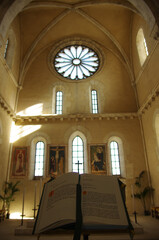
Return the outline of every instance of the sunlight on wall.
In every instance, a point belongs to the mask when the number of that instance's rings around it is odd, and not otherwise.
[[[23,137],[28,135],[31,134],[31,133],[36,131],[41,128],[41,125],[32,125],[20,126],[16,126],[14,122],[12,122],[12,125],[10,139],[10,143],[12,143]]]
[[[141,28],[140,28],[137,34],[136,39],[136,44],[137,48],[140,61],[141,66],[143,65],[148,55],[149,55],[148,50],[148,49],[144,35],[143,29]]]
[[[21,219],[21,213],[19,212],[12,212],[14,213],[10,213],[10,219]]]
[[[34,105],[25,109],[24,110],[19,112],[18,114],[17,112],[17,115],[24,116],[30,116],[41,115],[43,110],[43,103],[39,103],[39,104]]]
[[[18,212],[14,212],[10,214],[10,219],[21,219],[21,214],[23,213]],[[33,217],[24,217],[24,219],[33,219]]]

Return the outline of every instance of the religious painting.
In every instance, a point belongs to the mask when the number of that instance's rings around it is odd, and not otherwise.
[[[14,178],[23,178],[27,176],[27,154],[28,154],[27,152],[28,148],[26,147],[14,147],[12,153],[12,158],[11,173],[11,177]]]
[[[90,156],[91,168],[91,172],[94,173],[106,173],[106,158],[105,145],[91,145],[90,148]]]
[[[49,146],[49,175],[55,175],[53,174],[57,175],[62,174],[65,172],[65,146]]]

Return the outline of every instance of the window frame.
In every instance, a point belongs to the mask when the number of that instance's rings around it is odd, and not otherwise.
[[[98,104],[98,97],[97,90],[93,89],[91,91],[91,101],[92,113],[94,114],[98,114],[99,113]]]
[[[61,114],[63,113],[63,92],[61,91],[56,91],[56,95],[55,106],[55,113],[60,115]],[[57,109],[59,105],[60,109]],[[59,96],[57,95],[60,94]]]
[[[43,177],[44,177],[44,167],[45,153],[45,145],[44,141],[41,140],[40,142],[40,140],[36,142],[35,145],[35,152],[34,167],[34,179],[39,179]],[[42,175],[36,175],[36,169],[37,171],[36,167],[37,161],[36,160],[37,156],[42,156],[43,159],[41,163],[41,160],[39,163],[41,164],[42,162],[42,168],[40,168],[42,172]],[[39,143],[43,143],[43,149],[42,147],[43,153],[42,155],[37,155],[37,150],[41,150],[41,148],[37,149],[38,142]]]
[[[143,29],[141,28],[139,28],[139,29],[136,36],[136,45],[137,49],[140,62],[141,66],[143,65],[149,55],[149,53],[147,43],[145,38]]]
[[[120,156],[119,145],[117,141],[113,140],[109,143],[110,152],[111,168],[111,172],[113,176],[120,176],[121,174],[121,169],[120,160]],[[114,147],[111,147],[112,143],[115,143],[117,147],[118,148]],[[113,165],[113,161],[115,164],[116,166],[118,163],[119,167],[117,168],[117,165],[114,169]],[[119,173],[116,174],[112,172],[116,171],[114,170],[117,169],[117,172],[119,171]],[[112,158],[114,158],[113,157],[118,159],[114,161]],[[114,155],[112,155],[112,150],[114,150],[114,151]],[[116,152],[117,150],[117,153],[115,153]]]
[[[75,43],[64,46],[60,51],[58,48],[58,51],[54,57],[53,60],[54,69],[55,69],[57,74],[61,76],[62,78],[67,79],[73,81],[78,81],[83,80],[92,76],[97,72],[100,66],[100,60],[97,52],[93,49],[92,48],[82,44],[83,45],[76,43],[77,44],[73,44]]]
[[[87,140],[85,135],[80,131],[79,130],[75,131],[71,130],[73,131],[69,138],[68,143],[68,158],[67,167],[66,165],[67,172],[72,172],[72,142],[74,138],[78,135],[83,141],[84,147],[83,149],[84,153],[84,173],[89,173],[90,171],[90,167],[88,161],[88,156],[87,158],[88,154],[87,149],[88,148],[87,144]]]
[[[72,141],[72,171],[74,172],[78,172],[78,168],[79,167],[79,172],[80,174],[84,173],[84,143],[82,139],[78,134],[77,137],[76,135]],[[79,166],[77,166],[77,170],[74,169],[74,165],[77,164],[78,161],[80,162],[78,163],[82,164],[82,167],[82,169],[80,169],[81,164],[80,166],[79,164]],[[76,159],[77,158],[77,161],[77,162],[74,162],[74,155],[77,155]],[[83,145],[78,144],[78,139],[80,139],[82,144]],[[77,138],[77,145],[74,145],[74,142]],[[81,147],[82,145],[82,151],[79,151],[79,147]],[[77,147],[77,151],[74,151],[74,147]],[[82,152],[82,156],[80,156],[80,154],[78,153]],[[79,159],[81,159],[82,157],[82,162],[78,160]],[[73,154],[76,153],[78,154]]]

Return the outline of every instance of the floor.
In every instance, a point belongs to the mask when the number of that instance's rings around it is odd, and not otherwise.
[[[133,239],[136,240],[159,240],[159,219],[152,218],[151,216],[138,216],[137,219],[137,224],[135,224],[135,229],[137,229],[136,234],[135,234]],[[0,240],[35,240],[38,238],[35,236],[31,236],[33,235],[27,236],[15,236],[15,229],[21,225],[21,221],[19,220],[7,220],[0,222]],[[89,240],[105,240],[109,239],[114,240],[127,240],[131,237],[127,234],[108,234],[106,235],[91,235],[89,236]],[[42,235],[41,237],[40,235],[40,240],[52,240],[50,239],[57,240],[73,240],[73,236],[69,235]],[[132,217],[131,220],[134,226],[134,220]],[[23,228],[24,227],[26,223],[24,220],[24,224]],[[82,237],[81,236],[81,240],[84,238]]]

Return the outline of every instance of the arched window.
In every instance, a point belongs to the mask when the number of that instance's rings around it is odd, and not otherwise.
[[[120,163],[119,148],[118,143],[115,141],[111,141],[110,144],[110,153],[111,163],[111,167],[112,175],[120,175]]]
[[[84,172],[84,144],[82,139],[78,136],[77,136],[73,139],[72,144],[72,166],[73,172],[79,172],[80,174]]]
[[[98,102],[97,91],[96,90],[92,90],[91,92],[92,106],[92,113],[94,114],[98,113]]]
[[[63,95],[62,91],[57,91],[56,94],[56,114],[62,114],[62,109],[63,105],[62,107],[63,103]]]
[[[108,175],[117,175],[121,177],[126,177],[126,172],[125,165],[124,154],[123,143],[120,137],[116,136],[113,136],[109,138],[108,143],[108,160],[107,169]]]
[[[18,54],[19,49],[17,45],[16,36],[13,29],[10,29],[8,33],[8,34],[4,47],[4,58],[6,61],[7,65],[11,68],[12,68],[12,66],[16,51]]]
[[[47,142],[45,138],[41,136],[36,136],[31,140],[30,151],[30,157],[29,172],[28,176],[30,180],[35,179],[37,179],[41,177],[45,177],[46,175],[46,150]]]
[[[146,59],[149,54],[147,45],[144,35],[143,29],[141,28],[140,28],[137,34],[136,39],[136,44],[137,48],[140,61],[141,66],[142,66]]]
[[[73,132],[69,138],[68,145],[68,163],[66,167],[67,171],[70,172],[78,172],[78,164],[79,166],[79,172],[82,173],[88,173],[88,166],[87,149],[87,140],[85,136],[82,132],[77,130],[78,131]],[[78,163],[79,160],[79,165]]]
[[[44,142],[40,141],[39,140],[36,144],[35,155],[35,167],[34,176],[36,177],[40,177],[44,175],[44,162],[45,150],[45,146]]]

